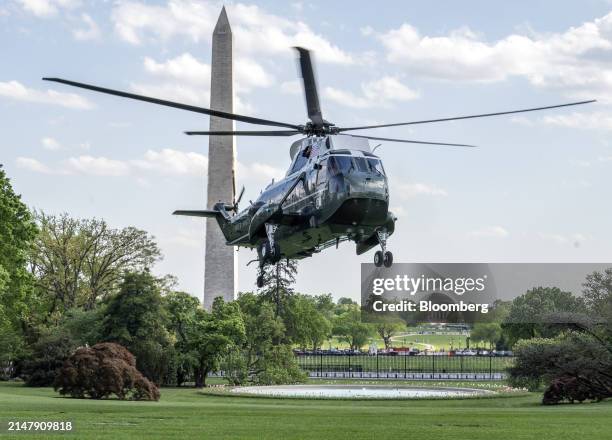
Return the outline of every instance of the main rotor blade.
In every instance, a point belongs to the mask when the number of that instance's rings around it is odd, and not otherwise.
[[[228,136],[292,136],[300,133],[300,131],[294,130],[289,130],[285,131],[185,131],[185,134],[190,135],[205,135]]]
[[[454,146],[459,147],[478,148],[473,145],[463,144],[447,143],[424,141],[412,140],[389,138],[375,137],[358,135],[344,134],[339,135],[359,138],[363,138],[371,140],[378,140],[385,141],[406,143],[417,144],[435,145],[442,146]]]
[[[540,107],[508,111],[472,115],[453,117],[435,119],[396,123],[377,125],[342,128],[337,129],[341,132],[353,130],[367,129],[389,127],[422,124],[448,121],[486,117],[528,112],[565,107],[572,106],[581,105],[596,102],[596,100],[586,100],[588,101],[573,102],[564,104]]]
[[[325,121],[323,119],[319,101],[315,76],[311,58],[309,50],[301,47],[295,47],[299,54],[299,59],[301,74],[303,81],[305,95],[307,107],[308,116],[314,125],[318,126],[322,126]]]
[[[232,113],[169,101],[135,94],[96,86],[58,78],[42,78],[43,80],[55,82],[86,89],[102,93],[143,101],[156,104],[214,116],[218,117],[252,124],[283,127],[299,129],[299,126],[292,124],[240,115]]]

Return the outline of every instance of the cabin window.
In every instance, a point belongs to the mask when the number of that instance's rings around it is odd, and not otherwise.
[[[298,202],[303,199],[306,195],[306,193],[303,182],[301,181],[300,181],[293,190],[287,199],[285,206],[289,206]]]
[[[383,176],[385,175],[385,172],[382,163],[379,159],[369,158],[368,157],[367,161],[372,171],[373,172]]]
[[[296,156],[295,162],[294,163],[289,174],[292,174],[298,171],[302,168],[304,167],[308,160],[308,157],[304,156],[303,152],[299,152]]]
[[[348,174],[353,168],[353,164],[351,156],[338,156],[334,155],[329,158],[328,165],[329,172],[331,176],[335,176],[341,174]]]

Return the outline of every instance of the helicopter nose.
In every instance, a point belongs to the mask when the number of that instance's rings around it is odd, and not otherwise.
[[[369,175],[353,175],[351,176],[347,176],[346,181],[349,191],[348,191],[351,197],[362,198],[369,198],[383,200],[388,200],[388,187],[384,177]]]

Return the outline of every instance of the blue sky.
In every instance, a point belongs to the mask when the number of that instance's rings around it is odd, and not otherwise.
[[[405,121],[552,104],[592,98],[600,101],[593,105],[526,115],[370,131],[372,135],[477,144],[480,148],[471,150],[385,144],[379,150],[391,181],[391,207],[400,219],[389,245],[399,262],[609,262],[612,258],[610,189],[612,184],[612,1],[503,1],[362,2],[226,2],[235,38],[236,112],[298,123],[305,123],[305,110],[291,46],[298,44],[314,49],[324,117],[340,125]],[[171,217],[172,210],[203,208],[205,197],[207,139],[183,136],[182,130],[208,128],[207,117],[42,82],[41,76],[55,76],[207,106],[209,91],[210,35],[222,4],[218,2],[178,0],[164,1],[11,0],[0,2],[0,113],[3,135],[0,160],[27,204],[50,213],[68,212],[77,217],[104,217],[113,227],[137,226],[155,235],[165,255],[156,272],[177,274],[182,289],[201,297],[203,272],[203,224],[195,219]],[[352,245],[344,244],[300,263],[298,291],[359,297],[359,263],[371,261],[372,255],[356,256]],[[289,162],[288,140],[243,138],[237,140],[239,184],[246,184],[245,200],[254,198],[270,178],[282,175]],[[255,270],[245,265],[254,255],[246,251],[239,251],[239,290],[254,288]]]

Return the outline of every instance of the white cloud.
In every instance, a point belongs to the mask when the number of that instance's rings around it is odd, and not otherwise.
[[[67,173],[72,174],[77,173],[98,176],[123,176],[129,174],[129,166],[122,161],[109,159],[104,157],[95,157],[87,155],[70,158],[66,160],[63,168]]]
[[[96,40],[100,38],[100,31],[98,26],[94,20],[93,20],[89,14],[83,13],[81,16],[81,20],[83,27],[73,30],[73,34],[74,38],[81,41]]]
[[[355,108],[384,107],[389,105],[393,102],[399,102],[413,100],[418,98],[419,94],[402,83],[397,78],[389,76],[384,76],[382,78],[361,84],[361,95],[357,95],[343,90],[330,87],[324,88],[324,93],[327,98],[342,105]]]
[[[17,0],[24,10],[39,17],[50,17],[56,15],[60,9],[72,9],[81,4],[80,0]]]
[[[184,53],[174,58],[162,62],[158,62],[148,57],[145,58],[144,63],[145,70],[151,74],[168,79],[174,80],[209,89],[211,78],[211,65],[198,60],[192,55],[188,53]],[[253,60],[245,57],[238,57],[234,63],[234,75],[237,92],[247,92],[256,87],[269,87],[273,82],[273,77],[259,64]]]
[[[168,100],[208,107],[210,100],[209,88],[195,87],[177,82],[168,82],[164,83],[153,84],[135,83],[131,84],[131,88],[134,92],[145,95]]]
[[[150,5],[135,1],[121,2],[113,9],[112,18],[116,31],[122,39],[132,44],[141,44],[150,37],[163,40],[178,37],[185,37],[194,42],[206,41],[210,40],[222,3],[205,3],[194,0],[168,0],[164,6]],[[300,21],[294,21],[266,12],[257,6],[239,3],[227,6],[228,15],[236,43],[235,47],[239,54],[282,54],[286,56],[290,53],[289,48],[297,45],[307,47],[316,51],[318,59],[324,62],[343,64],[353,63],[352,57],[322,36],[312,31],[308,25]]]
[[[37,160],[32,158],[23,157],[19,157],[16,159],[16,163],[19,168],[26,169],[35,172],[45,174],[55,174],[55,171],[46,165]]]
[[[68,93],[58,92],[52,89],[48,89],[43,91],[26,87],[18,81],[0,82],[0,95],[9,98],[21,101],[38,103],[53,104],[75,109],[90,109],[94,107],[86,98],[73,93]]]
[[[50,166],[43,163],[36,159],[24,157],[18,157],[16,160],[17,166],[35,172],[45,174],[68,175],[80,174],[100,176],[120,176],[127,175],[129,171],[129,166],[123,162],[102,157],[82,156],[69,158],[60,162],[55,166]]]
[[[45,137],[41,139],[41,143],[45,149],[52,151],[55,151],[60,149],[61,147],[60,143],[56,140],[50,137]]]
[[[508,236],[509,232],[504,227],[500,226],[489,226],[470,232],[470,235],[477,237],[498,238],[503,238]]]
[[[141,159],[125,160],[119,160],[102,157],[95,157],[88,155],[73,157],[60,161],[54,166],[50,166],[32,158],[21,157],[17,159],[17,165],[30,171],[47,174],[74,175],[79,174],[99,176],[121,176],[130,175],[134,176],[139,184],[147,185],[148,181],[145,177],[150,175],[159,176],[182,176],[193,177],[206,176],[208,169],[208,157],[196,152],[185,152],[167,148],[159,150],[148,150]],[[239,180],[259,184],[268,183],[272,178],[277,179],[284,177],[284,170],[259,162],[245,164],[236,162],[236,172]]]
[[[181,175],[202,176],[206,175],[208,166],[208,158],[201,154],[193,152],[183,152],[171,149],[164,149],[160,151],[150,150],[146,152],[143,159],[131,161],[130,164],[136,168],[157,173],[163,175]]]
[[[211,68],[209,64],[199,62],[195,57],[188,53],[185,53],[179,56],[160,63],[147,56],[144,60],[144,67],[147,72],[151,74],[176,80],[187,81],[192,84],[210,87],[211,73]]]
[[[372,106],[372,103],[362,96],[359,96],[347,91],[331,87],[325,87],[323,90],[323,95],[328,99],[333,102],[349,107],[356,108],[367,108]]]
[[[190,85],[186,83],[180,83],[180,81],[170,81],[159,83],[133,83],[130,87],[134,92],[145,95],[162,99],[200,106],[209,107],[210,97],[209,87],[199,87]],[[241,114],[252,114],[254,111],[251,105],[243,100],[239,95],[235,95],[233,104],[235,112]]]
[[[444,197],[448,196],[447,191],[434,185],[422,183],[412,183],[408,184],[404,183],[405,184],[400,184],[395,187],[397,192],[401,198],[405,199],[423,195],[428,196],[439,196]]]
[[[534,34],[529,36],[514,34],[493,42],[487,41],[466,27],[441,36],[421,35],[416,28],[406,23],[398,28],[376,36],[386,49],[388,61],[404,66],[414,72],[427,77],[455,81],[501,81],[513,76],[525,77],[534,86],[559,88],[576,97],[597,96],[603,99],[612,95],[612,72],[611,68],[612,46],[612,12],[604,16],[576,27],[572,27],[561,33]]]

